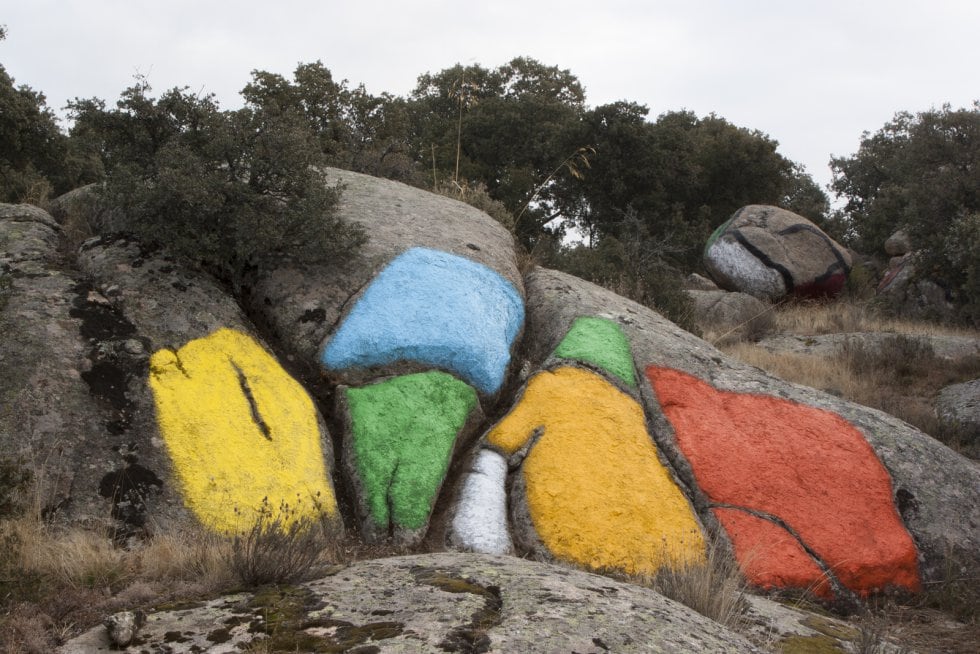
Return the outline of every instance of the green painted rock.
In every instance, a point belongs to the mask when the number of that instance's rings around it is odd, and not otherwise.
[[[343,450],[343,467],[352,493],[362,536],[371,543],[391,538],[400,543],[416,543],[425,535],[431,512],[462,434],[470,433],[483,418],[475,390],[449,374],[437,370],[386,379],[358,388],[342,386],[338,388],[336,415],[343,421],[346,437]]]

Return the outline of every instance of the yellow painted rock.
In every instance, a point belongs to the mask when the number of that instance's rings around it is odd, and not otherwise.
[[[512,456],[537,433],[541,434],[528,453],[520,471],[527,514],[536,535],[551,556],[596,569],[617,569],[633,574],[653,573],[666,563],[681,564],[703,560],[705,545],[700,527],[691,506],[657,456],[657,450],[647,431],[641,407],[634,399],[594,372],[570,366],[533,375],[518,405],[486,436],[490,445]],[[521,538],[533,549],[534,538]]]
[[[260,516],[269,519],[280,518],[284,527],[300,519],[337,515],[336,501],[327,466],[320,422],[312,401],[302,387],[250,336],[225,328],[206,337],[191,341],[176,351],[166,349],[155,352],[150,361],[150,383],[154,396],[159,426],[176,471],[186,505],[203,524],[219,532],[234,533],[250,527]]]

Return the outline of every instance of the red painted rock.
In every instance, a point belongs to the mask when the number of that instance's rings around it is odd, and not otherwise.
[[[916,548],[894,505],[891,478],[858,429],[836,414],[775,397],[719,391],[698,378],[676,370],[650,366],[646,373],[674,430],[679,448],[690,464],[697,482],[729,535],[752,583],[765,587],[788,586],[826,590],[824,568],[830,571],[843,585],[863,596],[890,586],[916,591],[920,589]]]
[[[765,205],[749,205],[739,210],[710,236],[704,252],[704,263],[710,275],[719,286],[727,290],[744,292],[762,299],[777,300],[787,295],[810,296],[836,296],[843,288],[852,264],[849,252],[808,220],[787,210]]]
[[[784,450],[837,467],[835,458],[824,456],[838,447],[850,448],[863,464],[832,473],[812,464],[799,474],[804,485],[794,493],[811,494],[818,509],[821,502],[831,507],[820,514],[825,523],[814,527],[820,534],[796,532],[829,565],[840,565],[840,576],[867,586],[877,586],[889,566],[870,559],[867,571],[849,569],[852,559],[842,563],[822,548],[823,541],[849,543],[867,538],[868,525],[860,520],[841,520],[835,497],[855,493],[872,508],[892,504],[917,549],[918,571],[923,583],[941,581],[951,565],[963,570],[980,570],[980,469],[973,462],[897,418],[820,391],[787,382],[731,358],[643,306],[568,274],[537,268],[526,277],[528,293],[525,349],[531,370],[549,356],[579,316],[601,316],[620,323],[629,341],[636,369],[644,371],[650,366],[681,371],[689,377],[709,382],[708,394],[723,409],[726,403],[717,399],[730,395],[767,396],[768,401],[751,405],[761,429],[775,430],[776,423],[793,428],[807,412],[840,417],[829,424],[842,426],[854,439],[835,436],[826,441],[814,433],[802,442],[791,440],[772,451],[757,447],[749,458],[743,448],[726,445],[723,463],[730,466],[727,456],[740,462],[747,482],[761,483],[776,477],[760,473],[777,454],[792,462]],[[703,490],[679,444],[672,424],[646,374],[641,377],[639,390],[651,436],[692,498],[703,524],[723,535],[727,531],[749,533],[732,544],[736,548],[756,549],[752,537],[767,544],[786,543],[784,558],[805,556],[819,569],[815,560],[784,527],[739,509],[723,510]],[[742,559],[748,571],[761,585],[785,587],[788,574],[816,578],[804,565],[762,568],[762,559]],[[705,429],[711,427],[723,446],[739,426],[729,415],[702,414]],[[903,567],[898,579],[913,584],[911,563],[890,545],[881,551]],[[789,485],[797,473],[792,467],[778,481]],[[891,493],[881,491],[883,470],[890,479]],[[829,477],[833,483],[815,486],[814,482]],[[764,522],[773,526],[766,531],[754,525]],[[835,579],[837,587],[846,592],[846,584]],[[781,444],[784,429],[775,432]],[[793,588],[804,582],[793,580]]]

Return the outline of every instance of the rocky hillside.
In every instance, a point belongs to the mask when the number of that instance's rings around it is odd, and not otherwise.
[[[716,546],[733,554],[750,586],[760,591],[807,591],[835,606],[853,606],[882,593],[915,594],[944,578],[951,566],[980,571],[980,471],[971,461],[887,414],[776,378],[727,356],[643,306],[563,273],[538,268],[521,274],[510,233],[476,208],[393,182],[332,169],[329,177],[344,184],[340,215],[363,226],[370,240],[351,264],[260,268],[226,285],[160,251],[122,237],[90,239],[76,253],[59,250],[59,222],[33,206],[5,205],[0,210],[0,455],[43,463],[42,514],[56,523],[106,530],[121,544],[197,527],[230,537],[263,523],[284,530],[322,518],[337,537],[447,554],[386,564],[388,577],[411,579],[422,594],[398,601],[433,610],[452,593],[469,608],[451,607],[443,629],[424,631],[402,605],[387,605],[381,586],[365,582],[369,562],[307,586],[298,602],[320,621],[302,627],[325,648],[357,625],[345,651],[750,651],[750,644],[653,595],[629,600],[631,590],[568,570],[447,552],[507,555],[625,576],[701,564]],[[552,619],[542,603],[589,597],[587,613],[625,621],[614,629],[593,627],[572,608],[554,615],[583,626],[564,630],[554,648],[526,649],[528,596],[538,597],[541,625]],[[230,627],[223,642],[173,639],[172,651],[222,651],[240,641]],[[213,620],[244,625],[253,598],[228,599]],[[317,584],[336,585],[328,594],[372,598],[322,606],[309,598]],[[91,651],[102,630],[66,651]],[[834,284],[843,267],[833,256]]]

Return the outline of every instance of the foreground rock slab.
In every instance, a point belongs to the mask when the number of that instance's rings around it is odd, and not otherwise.
[[[571,569],[504,556],[442,553],[363,561],[307,584],[223,597],[192,608],[151,613],[135,642],[123,650],[111,650],[105,627],[97,627],[60,648],[62,654],[124,651],[211,652],[240,652],[250,641],[268,639],[270,651],[429,652],[757,652],[747,640],[705,617],[646,588]]]

